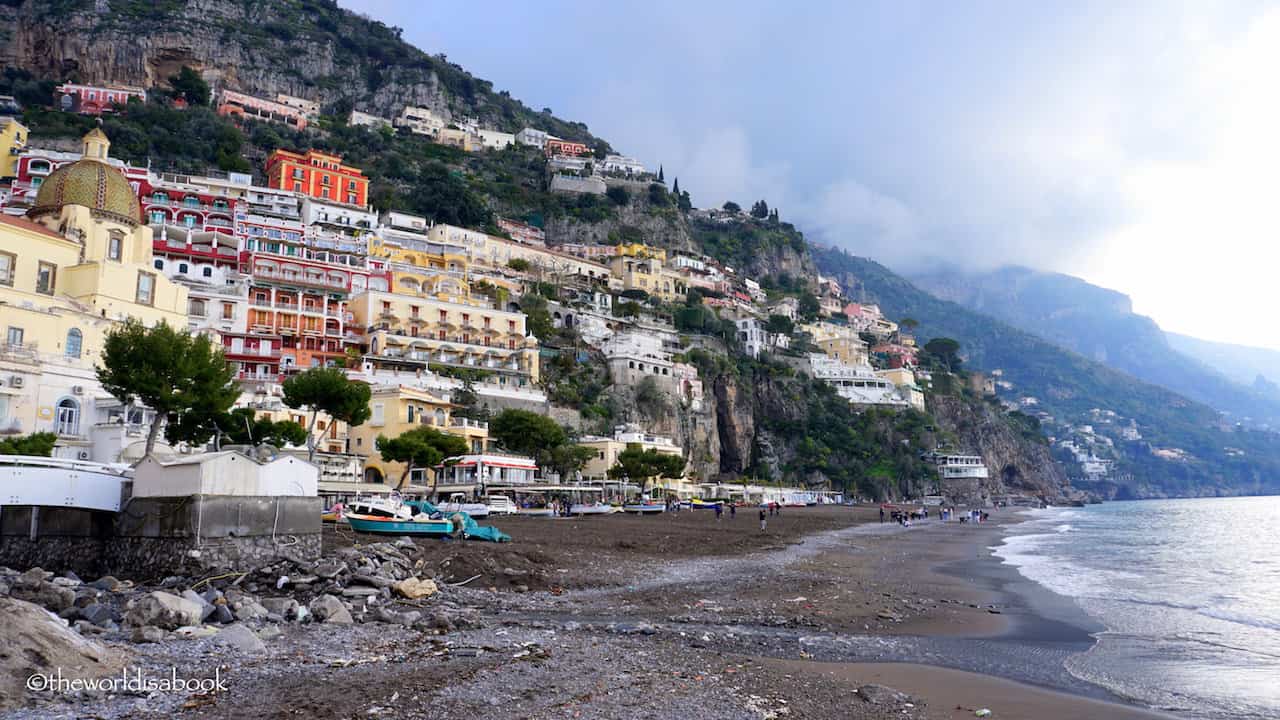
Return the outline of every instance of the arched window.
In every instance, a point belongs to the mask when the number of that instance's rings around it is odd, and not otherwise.
[[[67,357],[77,358],[81,357],[82,351],[82,332],[77,328],[73,328],[68,331],[64,348],[64,352]]]
[[[178,272],[182,274],[187,274],[189,270],[189,267],[187,263],[180,263],[178,268]]]
[[[79,435],[80,407],[77,401],[70,397],[60,400],[57,406],[56,425],[56,432],[60,435]]]
[[[436,409],[435,414],[435,425],[443,427],[445,424],[446,419],[445,417],[445,413],[443,409]]]

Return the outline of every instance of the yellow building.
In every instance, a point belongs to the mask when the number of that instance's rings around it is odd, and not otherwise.
[[[552,280],[574,280],[610,284],[611,274],[608,267],[599,263],[564,253],[489,235],[482,232],[445,224],[437,224],[428,231],[427,236],[431,242],[461,247],[472,265],[498,270],[507,268],[511,260],[518,259],[528,262],[531,267],[531,274],[541,279]]]
[[[892,383],[900,390],[911,405],[922,412],[926,410],[925,396],[923,390],[918,386],[914,372],[908,368],[893,368],[874,371],[876,375]]]
[[[0,127],[0,171],[0,178],[13,178],[17,176],[17,169],[18,157],[26,144],[29,133],[28,128],[14,118],[4,118]]]
[[[498,384],[522,387],[534,384],[539,380],[538,341],[527,333],[524,313],[501,310],[477,301],[467,304],[437,299],[439,288],[425,288],[417,295],[369,291],[355,297],[348,305],[356,326],[366,330],[367,356],[377,367],[477,371],[492,376]]]
[[[624,255],[620,254],[611,258],[609,268],[613,277],[619,279],[624,290],[640,290],[667,301],[683,300],[688,292],[687,280],[678,270],[665,267],[661,259],[642,255]],[[618,249],[621,254],[622,245]]]
[[[613,437],[587,437],[576,443],[590,449],[595,453],[587,462],[581,471],[584,479],[594,481],[602,481],[607,479],[608,470],[617,464],[618,455],[634,443],[646,450],[653,449],[661,453],[675,455],[682,455],[682,449],[669,438],[640,432],[634,431],[617,431]],[[650,488],[662,487],[682,496],[688,495],[684,478],[678,479],[659,479],[650,484]],[[632,478],[632,484],[638,484],[638,479]]]
[[[92,425],[109,406],[120,407],[98,385],[94,371],[107,332],[116,324],[132,317],[150,326],[164,321],[176,328],[187,328],[187,290],[153,269],[151,229],[142,224],[138,200],[125,176],[106,162],[110,142],[97,128],[84,137],[84,158],[53,171],[41,186],[27,218],[0,217],[0,328],[4,333],[0,353],[0,425],[9,432],[53,431],[59,434],[60,455],[108,461],[119,459],[97,455],[99,449],[90,439]]]
[[[867,343],[861,339],[854,328],[825,322],[802,324],[799,329],[812,335],[814,344],[818,346],[825,355],[852,366],[865,366],[870,364]]]
[[[367,456],[365,464],[365,482],[385,482],[394,487],[405,470],[404,464],[387,462],[380,457],[376,448],[377,436],[395,437],[411,429],[425,425],[466,439],[472,453],[482,453],[488,450],[488,432],[486,423],[451,416],[455,405],[423,389],[400,385],[374,386],[370,403],[371,417],[366,423],[348,430],[350,449],[354,453]],[[427,469],[415,469],[408,483],[419,486],[426,485],[429,477]]]
[[[666,258],[666,252],[664,249],[651,247],[643,243],[624,243],[616,245],[615,255],[636,258],[646,258],[655,259],[661,262],[665,262]]]

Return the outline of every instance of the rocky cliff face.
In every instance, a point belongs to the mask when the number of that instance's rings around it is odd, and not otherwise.
[[[1011,426],[1002,413],[984,403],[951,396],[930,396],[929,407],[941,430],[950,433],[958,440],[958,452],[975,452],[981,455],[992,474],[987,483],[979,489],[987,497],[1009,493],[1035,495],[1050,499],[1062,497],[1067,484],[1067,478],[1061,466],[1052,460],[1048,446],[1025,438]]]

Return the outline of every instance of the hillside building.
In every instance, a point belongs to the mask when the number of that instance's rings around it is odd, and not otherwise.
[[[277,149],[268,158],[265,168],[269,187],[301,193],[315,199],[331,201],[364,208],[368,201],[368,180],[358,168],[344,165],[340,156],[312,149],[303,154]]]

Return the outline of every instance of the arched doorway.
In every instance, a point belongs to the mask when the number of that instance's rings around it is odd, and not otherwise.
[[[68,397],[59,401],[56,407],[56,423],[55,427],[57,435],[79,435],[80,407],[78,401]]]
[[[375,467],[367,467],[364,472],[364,481],[367,483],[382,483],[384,478],[380,469]]]

